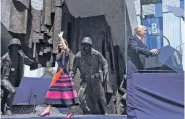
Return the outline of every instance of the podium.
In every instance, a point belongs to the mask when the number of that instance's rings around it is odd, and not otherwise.
[[[175,49],[169,45],[168,45],[164,47],[159,50],[159,54],[155,56],[151,56],[145,59],[145,70],[142,72],[160,72],[173,73],[171,72],[178,73],[183,72],[182,61],[182,57],[179,51]]]

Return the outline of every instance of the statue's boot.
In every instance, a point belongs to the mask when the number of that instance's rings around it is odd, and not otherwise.
[[[5,110],[5,106],[6,102],[4,98],[2,98],[1,103],[1,115],[3,115],[5,111],[4,108]]]
[[[88,106],[87,107],[87,103],[84,99],[83,102],[82,100],[80,106],[84,114],[89,114],[90,112],[90,110]]]
[[[12,111],[12,105],[14,98],[15,93],[9,93],[7,100],[6,111],[5,110],[5,115],[12,115],[11,109]]]
[[[5,115],[9,115],[8,116],[12,115],[12,113],[10,109],[8,109],[5,111]]]

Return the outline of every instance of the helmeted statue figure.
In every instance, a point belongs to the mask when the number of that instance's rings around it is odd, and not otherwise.
[[[9,46],[8,47],[9,51],[5,55],[1,57],[1,89],[3,92],[1,103],[1,112],[4,114],[11,115],[12,103],[13,103],[15,92],[16,94],[15,87],[19,87],[22,78],[23,70],[23,64],[31,65],[34,61],[30,59],[26,56],[25,55],[21,49],[21,43],[19,39],[15,38],[13,38],[10,42]],[[5,107],[6,108],[6,112],[5,109]],[[6,107],[5,106],[6,104]]]
[[[78,52],[75,56],[75,58],[73,64],[72,75],[74,76],[76,73],[77,69],[79,69],[81,75],[80,76],[82,80],[80,84],[79,96],[81,104],[80,105],[81,109],[83,110],[84,114],[105,114],[107,110],[106,100],[105,95],[106,92],[110,92],[111,94],[112,90],[109,86],[106,85],[108,80],[108,64],[106,60],[101,53],[96,50],[92,48],[92,41],[90,37],[85,37],[82,41],[81,46],[82,44],[82,50]]]

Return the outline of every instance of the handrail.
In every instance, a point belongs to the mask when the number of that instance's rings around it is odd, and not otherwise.
[[[161,36],[167,40],[165,41],[167,41],[169,46],[171,46],[170,43],[169,39],[165,36],[158,33],[152,33],[149,35],[156,36]]]

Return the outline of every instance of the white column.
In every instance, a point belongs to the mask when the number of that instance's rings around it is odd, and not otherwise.
[[[141,19],[140,17],[141,13],[140,15],[141,11],[141,7],[140,0],[135,0],[134,2],[136,14],[137,20],[137,25],[140,25],[141,23]]]
[[[182,51],[182,59],[183,69],[185,72],[185,20],[184,22],[181,18],[181,33],[182,37],[181,35],[182,41],[182,47],[181,45]]]
[[[183,25],[182,24],[183,28],[181,35],[182,33],[182,36],[183,34],[182,39],[183,37],[182,42],[185,43],[185,20],[183,22],[181,18],[181,22]],[[183,53],[183,59],[182,57],[183,61],[183,68],[185,72],[185,44],[183,46],[183,51],[182,55]],[[185,0],[184,2],[184,18],[185,16]],[[184,75],[184,77],[185,77],[185,76]]]
[[[163,35],[167,37],[169,40],[171,44],[171,46],[175,48],[181,44],[180,31],[180,19],[181,18],[177,17],[170,12],[168,12],[168,8],[166,7],[170,6],[173,6],[180,7],[180,0],[162,0],[163,12]],[[164,38],[164,46],[168,44],[167,43]]]
[[[128,13],[129,21],[131,26],[132,34],[134,34],[134,30],[137,25],[138,25],[136,15],[135,1],[135,0],[126,0],[126,4]],[[136,0],[137,1],[139,0]]]

